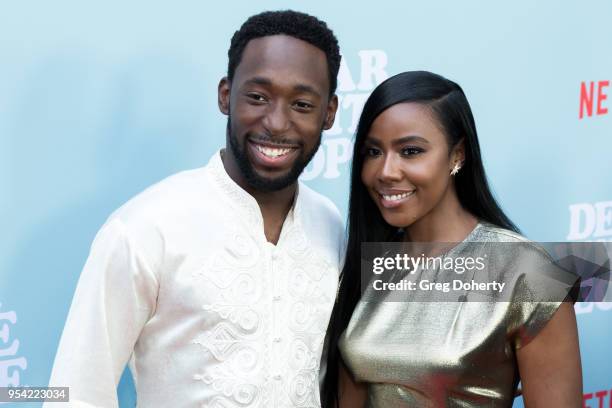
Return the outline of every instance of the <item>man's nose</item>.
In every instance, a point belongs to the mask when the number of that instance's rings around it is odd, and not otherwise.
[[[290,120],[289,113],[287,108],[284,104],[280,103],[275,103],[270,105],[263,120],[263,125],[270,135],[274,136],[281,135],[285,133],[289,130],[291,121]]]

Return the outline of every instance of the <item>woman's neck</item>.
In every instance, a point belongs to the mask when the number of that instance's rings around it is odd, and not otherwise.
[[[464,240],[477,225],[478,219],[473,215],[462,207],[455,193],[449,194],[433,209],[427,214],[409,226],[405,228],[406,232],[404,239],[413,242],[460,242]]]

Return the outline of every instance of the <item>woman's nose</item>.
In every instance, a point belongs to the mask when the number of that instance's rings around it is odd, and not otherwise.
[[[393,154],[385,154],[383,157],[383,161],[379,170],[378,175],[379,181],[386,183],[393,182],[400,180],[402,176],[401,175],[400,163],[398,162],[400,158]]]

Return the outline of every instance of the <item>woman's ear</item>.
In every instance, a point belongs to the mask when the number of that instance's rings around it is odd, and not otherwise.
[[[462,138],[452,149],[450,156],[449,166],[450,174],[455,176],[464,164],[465,160],[465,138]]]
[[[462,138],[455,146],[452,153],[454,157],[453,158],[455,162],[459,162],[463,164],[465,160],[465,138]]]

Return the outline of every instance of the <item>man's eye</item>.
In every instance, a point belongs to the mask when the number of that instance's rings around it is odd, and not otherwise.
[[[259,94],[255,93],[248,93],[247,96],[250,99],[256,102],[265,102],[266,100],[267,99],[263,96]]]
[[[296,101],[294,105],[299,109],[302,110],[311,110],[314,106],[314,105],[308,102],[302,101]]]

